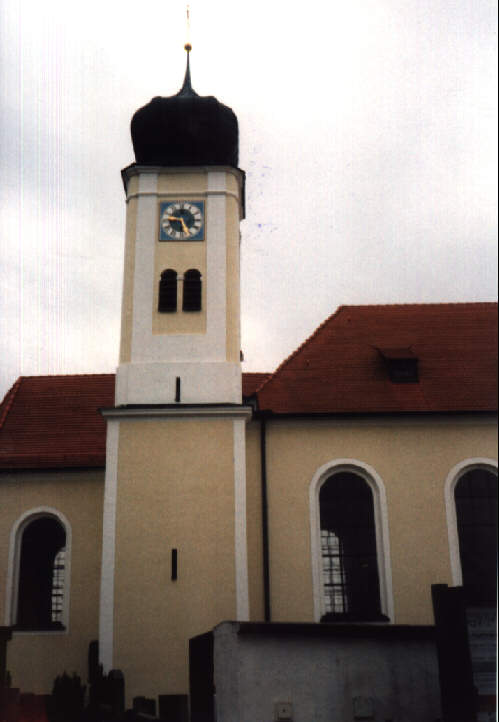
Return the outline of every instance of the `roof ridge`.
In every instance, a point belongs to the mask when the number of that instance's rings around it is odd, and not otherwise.
[[[13,385],[8,391],[4,399],[0,405],[1,409],[1,405],[5,404],[2,412],[0,416],[0,430],[4,424],[8,414],[13,404],[15,398],[23,380],[24,376],[19,376]]]
[[[287,356],[275,370],[256,390],[257,393],[278,374],[284,366],[288,364],[302,349],[309,342],[319,333],[328,322],[336,316],[348,306],[341,305],[329,316],[320,324],[315,329],[292,353]]]
[[[350,309],[369,308],[373,309],[380,308],[394,308],[399,307],[403,308],[412,307],[423,308],[421,307],[438,306],[458,307],[471,306],[485,306],[496,307],[499,303],[496,301],[480,301],[458,302],[417,302],[395,303],[365,304],[344,304],[338,307],[338,311],[341,309]]]
[[[94,373],[73,373],[51,374],[40,374],[24,375],[19,377],[19,379],[38,379],[47,378],[51,379],[60,378],[73,378],[105,376],[116,376],[116,372],[96,372]]]

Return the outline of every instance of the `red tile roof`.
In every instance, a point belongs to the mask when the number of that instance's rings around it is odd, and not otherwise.
[[[290,413],[361,413],[491,411],[497,410],[497,303],[470,303],[465,304],[392,305],[378,306],[342,306],[325,321],[272,375],[257,391],[259,408],[279,414]],[[394,383],[390,381],[382,351],[387,349],[409,349],[419,361],[419,383]]]
[[[20,377],[6,395],[0,406],[0,469],[18,468],[103,467],[105,462],[106,424],[98,409],[114,406],[115,374],[81,375]],[[243,373],[243,396],[249,396],[271,375],[264,373]]]
[[[256,391],[272,374],[268,373],[258,372],[246,372],[242,374],[242,391],[243,397],[248,397],[253,395]]]
[[[8,393],[0,406],[0,468],[104,467],[105,463],[106,425],[97,408],[103,406],[112,406],[114,402],[114,374],[84,375],[20,377]]]
[[[497,407],[497,303],[447,304],[376,306],[343,306],[329,318],[273,373],[243,373],[243,396],[256,395],[260,409],[282,414],[484,411],[495,411]],[[0,469],[76,467],[104,467],[106,427],[98,408],[114,406],[114,374],[19,377],[0,405]],[[419,359],[419,383],[394,383],[390,381],[383,354],[388,348],[405,358],[408,349]]]

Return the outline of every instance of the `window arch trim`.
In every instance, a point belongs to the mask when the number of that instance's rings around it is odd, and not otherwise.
[[[369,486],[373,495],[376,545],[380,594],[381,611],[389,618],[390,623],[394,623],[394,609],[389,539],[388,514],[385,487],[381,478],[374,468],[364,462],[354,459],[341,458],[332,460],[321,466],[315,473],[310,484],[309,494],[313,596],[314,610],[314,619],[318,623],[325,612],[325,603],[323,591],[323,576],[321,558],[320,515],[319,495],[321,487],[331,476],[343,472],[354,473],[361,477]]]
[[[455,496],[455,488],[460,479],[469,471],[476,469],[483,469],[498,474],[498,464],[496,460],[484,457],[467,458],[459,463],[452,468],[447,476],[445,483],[444,492],[449,548],[452,586],[462,586],[463,580],[460,556],[459,541]]]
[[[69,628],[69,619],[71,576],[71,563],[72,531],[70,523],[63,513],[52,507],[41,506],[26,511],[16,520],[11,529],[9,544],[9,551],[5,605],[5,626],[12,626],[16,624],[20,575],[21,544],[24,531],[31,522],[44,517],[53,518],[63,526],[66,536],[66,545],[64,591],[62,614],[62,623],[64,630],[43,630],[15,631],[16,634],[54,634],[67,633]]]

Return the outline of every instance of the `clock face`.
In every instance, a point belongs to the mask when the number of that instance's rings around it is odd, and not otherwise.
[[[198,241],[204,239],[204,201],[171,201],[160,203],[160,241]]]

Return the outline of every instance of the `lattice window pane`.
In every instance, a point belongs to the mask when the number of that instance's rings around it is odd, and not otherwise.
[[[57,554],[54,560],[52,582],[51,605],[51,614],[52,622],[63,622],[63,616],[64,589],[65,577],[65,555],[66,551],[64,547]]]

